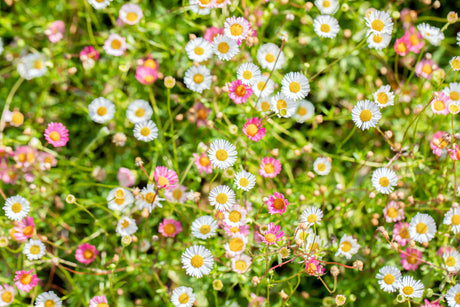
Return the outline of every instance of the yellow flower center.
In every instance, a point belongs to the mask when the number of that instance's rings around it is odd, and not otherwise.
[[[204,263],[204,258],[202,256],[198,255],[194,255],[191,260],[191,265],[196,268],[197,268],[201,267]]]
[[[37,245],[32,245],[30,248],[30,253],[34,255],[38,255],[40,252],[40,247]]]
[[[383,279],[385,283],[389,285],[393,284],[393,283],[395,280],[394,276],[391,274],[386,274]]]
[[[130,22],[134,22],[138,19],[138,15],[134,12],[129,12],[128,14],[127,12],[126,19]]]
[[[216,156],[217,160],[222,161],[223,161],[227,160],[228,156],[228,155],[227,151],[223,149],[220,149],[216,151]]]
[[[403,53],[405,53],[407,51],[407,47],[405,43],[401,42],[399,43],[398,43],[396,47],[398,52]]]
[[[346,241],[342,243],[342,247],[341,248],[343,252],[349,252],[351,250],[352,246],[350,242]]]
[[[458,59],[453,59],[451,62],[451,66],[453,70],[460,70],[460,60]]]
[[[154,69],[155,69],[157,65],[156,64],[154,60],[152,59],[149,59],[145,60],[143,65],[145,66],[143,67],[148,67]]]
[[[116,39],[113,39],[111,43],[111,48],[116,50],[120,49],[122,44],[120,40]]]
[[[449,95],[451,100],[455,101],[459,100],[460,96],[458,92],[456,91],[451,91]]]
[[[126,220],[123,220],[122,224],[121,224],[123,229],[127,228],[129,225],[129,221],[125,219]]]
[[[235,94],[240,97],[243,97],[246,93],[246,87],[244,85],[240,85],[238,86],[237,86],[235,90]]]
[[[223,205],[223,204],[227,203],[228,199],[228,198],[227,194],[223,193],[219,193],[216,198],[216,200],[219,204]]]
[[[276,198],[273,203],[273,207],[278,210],[282,210],[285,206],[285,203],[283,199],[277,198]]]
[[[460,292],[458,292],[455,296],[454,298],[456,303],[459,304],[460,304]]]
[[[9,291],[5,291],[1,296],[1,298],[3,302],[8,304],[9,303],[12,301],[13,297],[12,293]]]
[[[217,48],[220,53],[224,54],[228,53],[228,52],[230,48],[230,47],[227,42],[223,42],[219,43]]]
[[[11,121],[15,126],[19,126],[22,125],[23,121],[24,121],[24,117],[22,113],[17,111],[14,111],[12,115]]]
[[[144,199],[145,201],[149,203],[153,203],[153,202],[155,198],[155,193],[153,192],[149,192],[145,194]]]
[[[97,114],[100,116],[105,116],[103,115],[107,114],[107,108],[103,106],[99,107],[97,110]]]
[[[452,226],[453,225],[455,226],[460,225],[460,215],[453,215],[451,219]]]
[[[105,303],[100,303],[95,307],[109,307],[109,305]]]
[[[411,295],[414,291],[413,287],[409,286],[405,286],[404,288],[403,286],[402,292],[406,295]]]
[[[146,136],[150,135],[150,128],[146,127],[142,127],[140,131],[140,133],[142,136]]]
[[[265,60],[269,63],[271,63],[275,61],[275,56],[273,54],[269,53],[268,52],[265,56]]]
[[[330,26],[327,24],[321,24],[320,28],[321,32],[327,33],[330,32]]]
[[[386,177],[384,176],[380,178],[379,181],[380,186],[385,187],[387,187],[390,183],[389,179]]]
[[[39,60],[35,60],[33,64],[33,67],[36,69],[41,69],[43,66],[43,62]]]
[[[240,179],[239,182],[240,186],[245,187],[247,187],[249,184],[249,180],[246,178],[244,177]]]
[[[199,120],[200,119],[202,120],[207,118],[207,112],[203,107],[201,110],[200,108],[197,112],[197,116]]]
[[[378,34],[374,34],[372,39],[373,39],[374,42],[377,43],[377,44],[382,42],[383,38],[383,36]]]
[[[302,231],[302,230],[298,232],[298,238],[299,238],[303,241],[305,241],[307,238],[309,234],[308,232],[304,231]]]
[[[285,109],[287,108],[287,104],[285,100],[279,99],[276,104],[276,106],[278,110]]]
[[[255,124],[250,124],[248,125],[247,125],[246,129],[246,133],[251,136],[252,136],[252,137],[256,135],[259,129],[258,128]]]
[[[312,224],[316,222],[317,220],[317,216],[314,214],[310,214],[307,218],[307,222],[312,223]]]
[[[208,234],[211,230],[211,229],[210,225],[209,225],[205,224],[207,225],[202,225],[200,228],[200,233],[204,235]]]
[[[246,271],[247,266],[246,262],[242,260],[237,260],[239,261],[236,261],[234,265],[236,270],[243,272]]]
[[[275,234],[271,233],[267,233],[266,235],[265,233],[264,239],[269,243],[274,243],[276,241],[276,237]]]
[[[454,113],[458,113],[459,109],[459,107],[455,104],[450,104],[449,106],[449,110],[450,112],[456,114]]]
[[[173,224],[169,223],[164,226],[164,231],[167,235],[171,235],[175,233],[176,229],[176,228]]]
[[[430,64],[423,64],[422,68],[422,72],[428,75],[432,73],[432,68]]]
[[[202,47],[198,46],[194,49],[195,54],[198,55],[203,55],[204,53],[204,49]]]
[[[427,225],[424,223],[418,223],[416,226],[416,232],[419,234],[423,234],[427,233],[428,229]]]
[[[259,91],[263,91],[265,88],[266,84],[267,83],[263,81],[259,81],[257,85],[257,87]]]
[[[154,78],[152,75],[147,75],[144,77],[144,81],[147,83],[149,83],[153,82]]]
[[[183,194],[181,190],[179,189],[177,189],[173,191],[172,194],[173,198],[177,200],[181,200],[179,199],[181,198]]]
[[[169,184],[170,184],[168,179],[163,176],[159,176],[158,180],[158,184],[161,186],[169,186]]]
[[[326,8],[330,7],[331,3],[329,1],[325,0],[324,2],[323,0],[323,7]]]
[[[326,169],[326,165],[323,163],[318,163],[317,166],[317,170],[321,172],[325,171]]]
[[[373,21],[372,21],[371,25],[372,29],[379,32],[383,30],[384,26],[384,24],[381,20],[377,19]]]
[[[236,36],[240,36],[243,32],[243,27],[239,24],[234,24],[230,26],[230,31],[231,35]]]
[[[48,300],[44,303],[44,307],[55,307],[55,302],[52,300]]]
[[[199,164],[200,162],[200,165],[204,166],[208,166],[210,163],[210,161],[208,157],[200,157]]]
[[[125,194],[125,193],[124,189],[119,188],[119,190],[118,188],[115,192],[115,197],[118,198],[124,198]]]
[[[270,109],[270,104],[267,102],[265,101],[261,103],[261,110],[265,112],[269,111]]]
[[[145,114],[145,110],[142,108],[138,108],[135,112],[135,116],[138,117],[143,117]]]
[[[445,106],[444,102],[440,100],[436,100],[433,105],[433,106],[436,111],[440,111],[444,110]]]
[[[398,210],[393,207],[389,207],[391,208],[388,208],[387,212],[387,216],[392,219],[396,218],[398,215]]]
[[[410,237],[409,231],[408,231],[407,227],[405,227],[401,229],[399,234],[402,239],[409,239]]]
[[[32,235],[34,230],[32,226],[26,226],[23,231],[23,233],[25,236],[29,236]]]
[[[56,142],[60,140],[61,136],[60,135],[57,131],[52,131],[49,135],[49,136],[51,139],[51,140]]]
[[[195,83],[199,84],[203,82],[204,80],[204,76],[201,74],[198,73],[194,75],[193,80]]]
[[[301,87],[299,83],[294,81],[289,84],[289,88],[292,93],[296,93],[300,91],[301,89]]]
[[[232,238],[229,243],[229,249],[234,252],[238,252],[244,249],[244,243],[242,239],[238,238]]]
[[[17,155],[19,156],[17,157],[19,162],[25,162],[27,159],[27,155],[25,153],[21,153]]]
[[[456,261],[455,257],[450,256],[446,258],[445,262],[448,267],[453,267],[455,266],[457,261]]]
[[[266,165],[265,163],[264,170],[267,174],[270,174],[274,172],[275,170],[275,168],[273,164],[269,163],[267,163]]]
[[[299,116],[303,116],[307,114],[307,109],[304,107],[299,107],[297,111],[297,113]]]
[[[419,39],[416,34],[413,34],[409,36],[409,39],[412,45],[417,46],[419,43]]]
[[[252,78],[252,72],[248,70],[244,71],[242,75],[244,79],[249,80]]]
[[[360,118],[363,122],[367,122],[371,120],[372,118],[372,112],[370,110],[364,109],[366,110],[362,110],[360,114]]]
[[[22,209],[22,205],[18,202],[15,203],[11,206],[11,210],[15,213],[19,213]]]
[[[203,6],[207,5],[212,1],[210,0],[199,0],[199,1]]]
[[[388,101],[388,95],[386,93],[382,92],[381,92],[377,94],[377,101],[381,104],[386,104]]]
[[[94,254],[94,252],[92,250],[88,249],[86,249],[83,253],[83,257],[88,260],[93,258]]]
[[[188,297],[187,293],[182,293],[179,297],[178,299],[181,304],[186,304],[189,300],[189,295]]]
[[[229,216],[229,220],[234,223],[240,222],[241,218],[241,213],[239,212],[240,211],[234,210],[230,212]]]
[[[32,276],[29,274],[24,274],[20,277],[20,281],[23,285],[27,285],[30,284],[32,280]]]

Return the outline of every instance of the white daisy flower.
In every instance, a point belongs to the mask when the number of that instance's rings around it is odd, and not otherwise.
[[[328,175],[331,169],[331,164],[327,158],[322,157],[318,157],[314,162],[313,166],[313,170],[319,175]]]
[[[19,61],[17,65],[17,70],[20,76],[26,80],[30,80],[44,75],[47,71],[46,62],[45,64],[46,59],[45,56],[39,53],[34,53],[23,56]]]
[[[184,78],[184,82],[188,89],[192,90],[192,91],[200,93],[204,90],[210,88],[212,81],[212,77],[209,69],[201,65],[193,66],[188,69],[185,73]]]
[[[389,34],[383,34],[371,33],[369,37],[368,36],[367,41],[369,48],[373,48],[377,50],[382,50],[382,49],[387,47],[389,44],[391,40],[391,35]]]
[[[196,299],[192,288],[183,286],[176,288],[172,292],[171,296],[171,300],[172,304],[176,307],[192,307]]]
[[[236,147],[228,141],[223,139],[219,139],[211,142],[210,148],[207,152],[210,160],[213,167],[216,167],[220,169],[226,169],[232,166],[236,162],[237,158],[237,154]]]
[[[0,56],[2,54],[4,49],[3,45],[3,41],[0,37]]]
[[[369,28],[369,31],[375,34],[387,34],[391,35],[393,30],[393,23],[389,14],[383,11],[373,10],[365,17],[366,23],[366,24]]]
[[[138,24],[141,18],[142,20],[143,14],[142,10],[138,5],[130,3],[123,5],[120,9],[119,14],[119,18],[125,23],[129,25],[133,25]]]
[[[88,0],[88,3],[92,5],[94,7],[92,8],[98,9],[96,10],[102,9],[108,6],[112,0]]]
[[[390,194],[393,190],[396,185],[397,185],[398,179],[396,173],[392,170],[388,168],[380,168],[376,170],[375,170],[372,175],[372,183],[374,187],[379,193],[386,194]]]
[[[415,280],[412,276],[405,276],[401,278],[399,290],[401,295],[406,296],[404,297],[417,298],[422,297],[424,290],[424,286],[419,280]]]
[[[377,273],[376,277],[380,286],[383,291],[388,292],[394,292],[398,290],[399,289],[399,285],[402,277],[400,270],[395,267],[391,266],[385,266],[380,269],[378,275]]]
[[[423,38],[429,41],[429,43],[435,46],[439,46],[441,42],[445,37],[443,33],[439,28],[430,25],[425,23],[424,23],[417,25],[417,28],[421,34]]]
[[[305,224],[309,226],[312,226],[316,224],[318,225],[321,220],[323,216],[323,213],[321,209],[312,206],[308,206],[302,213],[300,218],[300,222]]]
[[[150,119],[153,113],[153,111],[150,105],[147,101],[140,99],[136,100],[135,100],[131,103],[129,105],[126,112],[126,116],[129,121],[134,124],[136,124]]]
[[[297,120],[298,123],[303,123],[307,121],[313,117],[314,115],[315,110],[314,106],[310,101],[306,100],[302,100],[298,101],[299,105],[296,112],[293,116],[293,118]]]
[[[112,210],[119,211],[121,211],[125,209],[134,202],[134,196],[128,189],[120,187],[119,188],[115,188],[110,191],[107,196],[106,199],[108,203],[108,208]]]
[[[248,35],[248,33],[250,26],[249,22],[244,18],[242,17],[236,17],[234,16],[230,18],[227,18],[224,24],[224,35],[236,41],[240,40],[244,40]]]
[[[231,227],[237,227],[246,223],[246,216],[247,212],[246,209],[237,204],[238,205],[233,205],[229,210],[224,212],[224,223]]]
[[[201,0],[190,0],[190,4],[189,9],[193,12],[197,14],[202,16],[205,15],[209,15],[211,11],[210,8],[201,5],[196,3],[205,2]],[[211,3],[213,2],[208,2]]]
[[[255,185],[256,181],[256,177],[252,174],[246,171],[242,170],[235,175],[234,181],[236,185],[238,190],[242,190],[247,191],[251,190]]]
[[[314,254],[318,253],[319,248],[323,248],[324,247],[324,243],[322,239],[317,235],[315,237],[315,234],[309,229],[310,231],[307,236],[304,245],[303,243],[303,248],[306,252]]]
[[[274,82],[270,79],[269,78],[263,75],[259,76],[261,77],[256,78],[254,83],[252,87],[253,92],[257,97],[261,96],[266,97],[268,97],[273,93],[274,89]]]
[[[270,96],[266,96],[259,98],[257,103],[255,108],[263,114],[267,114],[271,112],[271,103],[272,97]]]
[[[315,4],[323,15],[331,15],[338,11],[339,6],[339,2],[336,0],[316,0],[315,3]]]
[[[281,117],[288,118],[295,114],[296,111],[299,103],[289,98],[285,95],[282,93],[278,93],[272,97],[271,104],[271,110],[276,113],[278,117]]]
[[[339,247],[337,252],[336,252],[335,256],[337,256],[341,255],[346,257],[346,259],[351,259],[352,255],[357,253],[360,247],[360,246],[357,242],[357,240],[353,238],[354,237],[348,235],[344,235],[341,239],[339,243]]]
[[[448,109],[451,114],[455,114],[454,115],[459,113],[460,111],[460,101],[456,101],[454,102],[450,102],[448,106]]]
[[[257,59],[262,68],[269,69],[267,70],[280,69],[284,65],[285,61],[285,57],[284,52],[280,50],[278,46],[272,43],[268,43],[263,45],[258,49],[257,54]]]
[[[321,15],[317,17],[316,17],[313,23],[314,29],[314,30],[318,36],[328,38],[335,38],[338,33],[340,29],[338,22],[335,18],[328,15]]]
[[[232,268],[233,271],[242,274],[248,271],[252,263],[251,257],[248,256],[244,254],[241,254],[231,258]]]
[[[262,76],[261,73],[260,68],[256,65],[252,63],[245,63],[241,64],[237,71],[237,79],[241,81],[242,83],[246,85],[253,86],[259,77]]]
[[[456,82],[450,82],[448,86],[443,89],[443,93],[449,97],[452,102],[460,102],[460,83]]]
[[[52,291],[47,291],[49,292],[44,292],[37,296],[36,299],[34,307],[60,307],[62,306],[62,302],[60,298]]]
[[[417,213],[416,216],[411,219],[409,226],[409,230],[410,238],[417,242],[421,243],[428,242],[433,239],[436,233],[436,224],[434,220],[431,216],[427,214]]]
[[[193,236],[197,238],[206,240],[207,239],[216,235],[216,231],[218,227],[217,223],[212,216],[202,216],[193,221],[193,222],[191,226],[191,231]]]
[[[129,236],[133,234],[137,231],[138,228],[134,219],[127,217],[121,217],[117,224],[116,231],[120,236]]]
[[[235,204],[235,194],[233,190],[229,187],[225,185],[219,185],[221,186],[214,187],[209,194],[209,201],[211,206],[215,206],[216,210],[227,210],[232,206]]]
[[[181,258],[182,263],[187,275],[197,277],[195,278],[200,278],[210,273],[212,269],[214,260],[212,255],[210,251],[203,246],[199,245],[193,245],[185,250]]]
[[[158,129],[155,123],[151,120],[147,120],[142,122],[136,123],[133,132],[135,138],[141,141],[148,142],[152,141],[158,137]]]
[[[23,250],[23,254],[25,254],[29,261],[30,260],[37,260],[41,258],[45,255],[46,251],[46,246],[39,240],[29,239],[29,241],[24,245]]]
[[[237,55],[239,52],[239,47],[237,44],[237,42],[230,38],[226,36],[222,35],[216,35],[218,36],[214,37],[212,46],[214,54],[216,54],[220,60],[225,61],[227,61],[233,58],[233,56]]]
[[[460,208],[456,207],[458,208],[452,208],[447,212],[446,213],[444,217],[443,224],[447,225],[451,225],[452,229],[451,229],[454,234],[460,233]]]
[[[380,110],[376,104],[368,100],[362,100],[357,102],[357,104],[353,108],[351,112],[352,114],[352,119],[357,127],[363,129],[361,130],[366,130],[370,128],[375,126],[382,116]]]
[[[158,207],[162,208],[162,204],[159,202],[164,200],[164,198],[162,198],[155,194],[155,185],[153,184],[147,184],[147,186],[143,188],[137,197],[135,203],[139,210],[142,210],[147,207],[150,213],[154,208]]]
[[[282,87],[280,92],[289,98],[296,101],[302,99],[306,97],[310,91],[309,81],[304,75],[299,72],[290,72],[284,76],[281,82]]]
[[[389,106],[394,105],[394,100],[395,96],[393,92],[391,90],[391,86],[389,85],[382,85],[377,91],[373,93],[373,97],[376,104],[381,108]]]
[[[460,32],[457,32],[457,45],[459,45],[460,47]]]
[[[444,266],[448,271],[449,272],[453,273],[454,272],[458,272],[460,269],[460,253],[453,249],[451,250],[443,253]]]
[[[248,237],[243,235],[240,233],[235,233],[237,234],[233,234],[229,242],[224,245],[225,251],[226,249],[226,254],[230,257],[234,257],[243,253],[246,247],[248,241]]]
[[[211,43],[204,39],[204,38],[199,37],[194,39],[193,39],[188,42],[185,47],[185,49],[190,60],[198,62],[202,62],[207,60],[211,58],[213,54],[212,46]]]
[[[445,298],[449,307],[460,307],[460,284],[457,283],[457,284],[449,289],[446,294]]]
[[[314,237],[315,235],[313,231],[309,228],[306,230],[301,229],[303,228],[297,227],[295,233],[294,241],[300,240],[304,242],[309,238],[307,237]]]
[[[13,303],[15,296],[15,292],[14,287],[11,286],[7,284],[4,284],[2,287],[0,284],[0,306],[3,307],[8,306]]]
[[[114,103],[109,100],[102,97],[101,97],[94,99],[88,106],[89,115],[91,119],[92,120],[97,123],[104,123],[111,120],[114,116],[115,112],[115,107]]]
[[[5,212],[6,217],[7,217],[11,220],[15,221],[19,221],[23,219],[23,218],[27,216],[30,210],[30,205],[28,201],[24,198],[18,195],[7,198],[3,207],[3,209]]]
[[[107,54],[114,56],[122,56],[127,47],[126,40],[125,38],[117,34],[112,33],[114,34],[110,34],[110,35],[104,43],[103,48]]]

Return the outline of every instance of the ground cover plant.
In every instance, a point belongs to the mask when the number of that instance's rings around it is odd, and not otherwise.
[[[460,214],[457,172],[460,149],[457,115],[460,111],[460,29],[455,1],[381,1],[221,0],[155,1],[81,0],[48,2],[4,0],[0,3],[0,284],[0,306],[88,306],[93,307],[140,306],[460,306],[459,253]]]

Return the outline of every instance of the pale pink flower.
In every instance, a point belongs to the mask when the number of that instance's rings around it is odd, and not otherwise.
[[[420,61],[416,64],[415,70],[415,74],[419,77],[429,80],[432,78],[432,74],[438,67],[434,62],[433,60],[429,59],[424,59]]]
[[[91,59],[95,61],[97,61],[98,60],[100,56],[98,51],[92,46],[85,46],[80,52],[80,59],[82,62],[88,60],[86,59]]]
[[[213,43],[213,40],[217,35],[222,34],[223,34],[224,30],[223,28],[218,28],[213,26],[209,28],[206,31],[205,36],[204,34],[204,39],[211,43]]]
[[[406,37],[409,51],[418,54],[424,46],[425,42],[420,32],[416,30],[416,28],[412,26],[408,31],[407,29],[403,37]]]
[[[159,231],[163,236],[168,237],[174,237],[179,233],[182,231],[181,223],[178,221],[171,219],[164,219],[162,223],[160,223],[159,227]]]
[[[259,307],[263,306],[264,302],[265,302],[266,298],[261,296],[257,296],[256,294],[252,293],[251,294],[251,300],[248,305],[248,307]]]
[[[249,235],[250,229],[249,225],[245,224],[242,224],[238,226],[231,226],[223,222],[224,229],[227,234],[231,236],[232,235],[239,233],[245,236]]]
[[[89,307],[109,307],[107,297],[106,299],[105,295],[100,295],[102,296],[94,296],[90,301]]]
[[[114,33],[112,33],[107,39],[104,44],[103,48],[107,54],[114,56],[122,56],[125,50],[127,49],[126,38]]]
[[[412,22],[414,21],[414,17],[417,18],[417,13],[408,8],[405,8],[400,11],[400,18],[399,18],[403,23],[403,27],[406,29],[410,27],[412,27]]]
[[[2,300],[2,301],[0,304],[1,307],[9,306],[9,305],[13,303],[15,295],[15,292],[14,287],[7,284],[2,285],[4,286],[0,285],[0,296]]]
[[[267,230],[261,233],[258,233],[259,236],[266,245],[272,245],[281,240],[281,239],[284,235],[284,233],[281,229],[279,225],[274,225],[273,223],[269,223],[267,226]]]
[[[460,160],[460,141],[459,144],[455,144],[453,145],[453,149],[448,149],[448,150],[450,154],[451,159],[456,160]]]
[[[170,189],[176,187],[175,183],[179,182],[178,181],[177,173],[173,170],[169,170],[167,167],[161,166],[160,167],[156,167],[154,173],[154,178],[156,182],[158,187],[161,188]]]
[[[121,186],[130,187],[134,185],[135,181],[135,174],[130,169],[122,167],[120,167],[117,176],[117,178]]]
[[[390,201],[383,210],[384,215],[386,222],[390,223],[393,222],[397,222],[405,218],[404,213],[404,209],[399,206],[395,201]]]
[[[229,98],[233,100],[236,104],[240,104],[245,103],[250,96],[251,96],[253,91],[251,86],[243,84],[241,80],[235,80],[228,85],[229,94]]]
[[[157,70],[154,69],[149,67],[142,66],[138,66],[136,70],[135,78],[142,84],[146,85],[151,84],[152,84],[158,79],[158,75]]]
[[[440,115],[445,115],[449,114],[449,106],[450,98],[442,92],[435,92],[433,96],[433,98],[430,104],[432,109],[433,113]]]
[[[44,133],[45,138],[49,143],[55,147],[60,147],[65,146],[69,139],[68,136],[68,131],[65,126],[61,123],[56,123],[52,122],[50,123],[49,123],[47,128]]]
[[[243,126],[243,133],[251,140],[257,142],[261,140],[265,135],[266,133],[266,129],[262,127],[263,122],[262,121],[262,120],[256,117],[248,120],[246,122]]]
[[[260,165],[259,174],[264,177],[269,178],[273,178],[277,176],[280,173],[281,169],[281,164],[278,160],[271,157],[266,157],[264,158],[263,158]]]
[[[181,204],[185,202],[187,198],[187,187],[182,185],[177,185],[176,187],[169,189],[165,191],[164,195],[167,201],[171,203],[181,203]]]
[[[194,162],[200,173],[204,172],[204,173],[208,174],[212,173],[212,166],[210,161],[208,157],[206,152],[204,152],[200,155],[196,154],[198,153],[193,153],[194,161]]]
[[[50,42],[52,43],[56,43],[62,39],[64,35],[65,31],[65,24],[62,20],[58,20],[53,22],[47,30],[45,30],[45,34],[47,35]]]
[[[422,261],[418,260],[422,258],[422,252],[416,249],[412,248],[406,248],[405,252],[410,255],[403,254],[405,253],[400,253],[401,261],[401,263],[404,269],[409,270],[415,271],[422,262]]]
[[[434,301],[430,302],[429,300],[425,299],[424,298],[424,302],[422,306],[421,304],[420,307],[442,307],[439,303],[438,301]]]
[[[442,154],[443,150],[447,150],[447,147],[450,143],[443,139],[447,133],[447,132],[442,131],[438,131],[432,136],[432,140],[430,142],[430,147],[433,153],[434,154],[440,157]]]
[[[13,154],[13,158],[16,162],[18,167],[19,166],[25,168],[30,167],[36,161],[37,151],[36,149],[30,146],[17,146]]]
[[[393,238],[399,245],[404,246],[409,242],[410,238],[409,232],[408,227],[409,229],[409,223],[403,222],[399,222],[394,225],[393,232]]]
[[[78,262],[88,265],[89,264],[95,260],[98,253],[96,247],[88,243],[84,243],[78,247],[75,253],[75,257]]]
[[[441,257],[442,257],[444,253],[448,253],[454,251],[455,249],[455,248],[448,246],[444,246],[440,247],[436,252],[436,255],[440,256]]]
[[[319,262],[314,255],[308,259],[304,259],[305,269],[308,274],[312,276],[319,276],[324,275],[325,270],[324,268]]]
[[[280,215],[285,212],[289,204],[288,200],[284,198],[284,195],[278,192],[274,192],[274,194],[269,196],[268,199],[267,203],[268,207],[268,212],[273,215],[274,214],[278,214]]]
[[[14,232],[14,239],[21,242],[26,241],[34,235],[35,229],[34,219],[31,217],[27,217],[22,220],[23,221],[17,222],[15,223],[15,227],[13,228]]]
[[[123,23],[130,24],[128,25],[133,25],[139,23],[140,19],[142,19],[143,15],[142,9],[137,5],[136,4],[128,3],[129,4],[125,4],[120,8],[119,13],[119,17]]]
[[[49,153],[45,152],[39,152],[38,155],[38,160],[40,163],[40,169],[43,170],[48,170],[52,167],[53,167],[57,165],[57,160],[54,154]]]
[[[28,292],[36,286],[37,286],[39,279],[36,274],[32,274],[33,270],[33,269],[29,271],[27,271],[23,270],[14,272],[16,273],[15,278],[14,276],[15,286],[21,291],[23,291]]]

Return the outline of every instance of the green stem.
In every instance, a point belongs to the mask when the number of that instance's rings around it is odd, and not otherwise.
[[[172,143],[173,147],[174,161],[174,165],[176,170],[179,170],[178,163],[176,146],[174,128],[174,122],[171,110],[170,103],[170,90],[168,87],[167,92],[167,103],[169,118],[171,125],[170,130]]]
[[[6,102],[3,109],[0,121],[0,143],[3,144],[3,131],[5,127],[5,112],[8,111],[9,107],[16,92],[24,80],[24,78],[20,77],[16,82],[11,89],[7,97]]]

